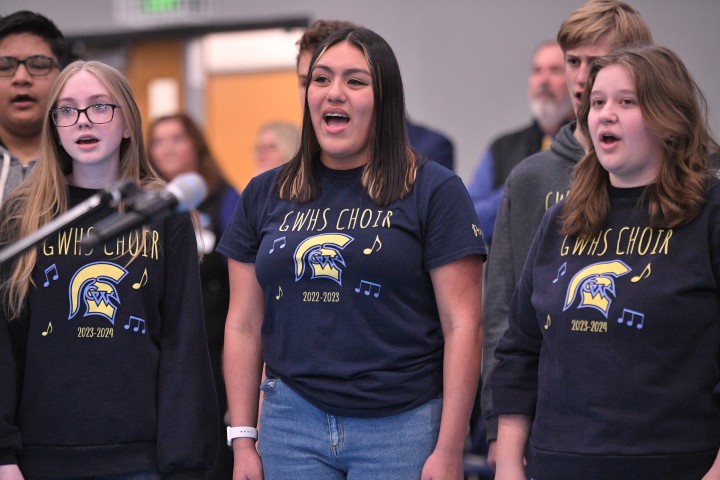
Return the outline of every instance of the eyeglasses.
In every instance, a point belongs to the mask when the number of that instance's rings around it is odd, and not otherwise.
[[[50,113],[54,124],[58,127],[69,127],[74,125],[79,121],[80,113],[84,113],[89,121],[94,124],[106,124],[113,120],[115,109],[120,108],[118,105],[102,103],[98,103],[87,107],[83,109],[79,109],[72,107],[60,107],[52,109]]]
[[[59,64],[52,58],[40,55],[37,55],[28,57],[24,60],[19,60],[18,58],[9,56],[0,57],[0,77],[9,77],[14,75],[19,65],[24,64],[26,69],[31,76],[46,76],[54,66],[59,68]]]

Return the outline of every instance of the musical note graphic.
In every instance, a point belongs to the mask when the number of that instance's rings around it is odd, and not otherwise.
[[[566,262],[562,264],[558,270],[558,273],[556,279],[554,279],[552,283],[557,283],[557,282],[561,276],[562,276],[566,273],[567,269],[567,262]]]
[[[378,290],[372,295],[376,298],[378,298],[380,293],[381,285],[376,283],[370,282],[365,280],[361,280],[360,285],[354,289],[356,293],[360,293],[361,289],[363,288],[363,284],[367,285],[367,289],[363,293],[368,297],[375,286]]]
[[[544,325],[544,329],[548,330],[551,324],[551,318],[549,314],[547,316],[546,324]]]
[[[377,234],[375,240],[373,244],[370,248],[365,248],[363,251],[364,254],[367,255],[371,254],[374,251],[379,251],[382,247],[382,243],[380,240],[378,235]],[[377,244],[377,250],[374,249]]]
[[[132,288],[137,290],[147,283],[148,279],[148,273],[146,268],[145,268],[142,276],[140,282],[137,282],[132,285]]]
[[[45,269],[46,280],[43,285],[44,287],[48,287],[50,283],[49,272],[55,272],[52,276],[52,280],[57,280],[59,277],[57,269],[56,264],[52,264],[51,266]]]
[[[649,277],[651,273],[651,265],[649,262],[643,271],[642,271],[640,275],[634,276],[631,278],[631,282],[635,283],[641,280],[641,279]]]
[[[275,296],[276,300],[278,300],[283,296],[283,292],[281,286],[279,286],[279,291],[277,295]]]
[[[627,326],[632,326],[635,322],[636,317],[640,317],[640,321],[635,324],[637,329],[642,329],[644,325],[644,314],[640,312],[635,311],[628,309],[623,309],[623,316],[620,318],[618,318],[618,323],[626,323]]]
[[[285,248],[286,244],[286,237],[284,236],[275,240],[272,247],[269,251],[270,255],[271,254],[275,251],[275,246],[278,242],[282,242],[281,243],[279,247],[281,249]]]
[[[43,336],[47,336],[48,334],[52,332],[53,328],[52,326],[52,322],[49,322],[48,326],[45,332],[44,330],[41,335]]]
[[[138,317],[132,316],[130,316],[129,319],[128,324],[124,326],[124,329],[129,330],[131,326],[131,324],[133,320],[137,321],[137,325],[133,328],[133,331],[137,333],[140,328],[141,323],[143,327],[141,333],[144,334],[146,333],[146,327],[145,329],[146,321],[143,319]]]

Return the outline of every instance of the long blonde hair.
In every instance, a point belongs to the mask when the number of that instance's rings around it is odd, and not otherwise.
[[[8,198],[0,212],[0,246],[6,246],[33,233],[68,209],[68,187],[66,176],[72,172],[72,159],[60,144],[56,128],[51,122],[49,111],[55,107],[60,92],[70,77],[83,70],[97,77],[108,90],[119,106],[130,134],[130,138],[123,138],[120,147],[120,177],[132,179],[135,183],[145,188],[160,189],[164,184],[150,164],[145,154],[140,113],[128,82],[120,72],[111,66],[95,61],[77,61],[72,63],[61,72],[54,84],[49,98],[48,111],[43,123],[39,158],[35,167],[28,177]],[[25,305],[32,283],[31,274],[37,260],[36,249],[30,249],[14,261],[9,268],[4,269],[1,285],[4,311],[9,320],[19,317]]]

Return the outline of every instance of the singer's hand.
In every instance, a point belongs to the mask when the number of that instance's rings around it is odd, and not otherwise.
[[[253,440],[241,438],[233,441],[234,466],[233,473],[233,480],[262,480],[263,476],[262,463]]]
[[[496,467],[496,458],[497,442],[494,440],[489,443],[489,445],[487,459],[488,464],[491,468],[495,469]]]
[[[6,465],[0,465],[0,480],[25,480],[17,464],[8,464]]]

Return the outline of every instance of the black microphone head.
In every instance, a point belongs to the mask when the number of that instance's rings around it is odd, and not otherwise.
[[[96,225],[81,241],[82,245],[86,247],[93,247],[101,243],[114,238],[149,221],[159,219],[172,212],[183,212],[196,207],[200,204],[207,194],[207,185],[201,176],[196,173],[186,173],[178,176],[161,191],[145,191],[129,199],[126,204],[126,210],[107,217]]]
[[[193,172],[178,175],[168,184],[165,190],[173,195],[177,200],[176,212],[183,212],[198,207],[208,194],[207,185],[203,178],[200,174]]]
[[[130,199],[140,194],[142,190],[136,185],[132,179],[127,177],[119,180],[102,191],[109,196],[109,202],[110,206],[115,207],[124,199]]]

